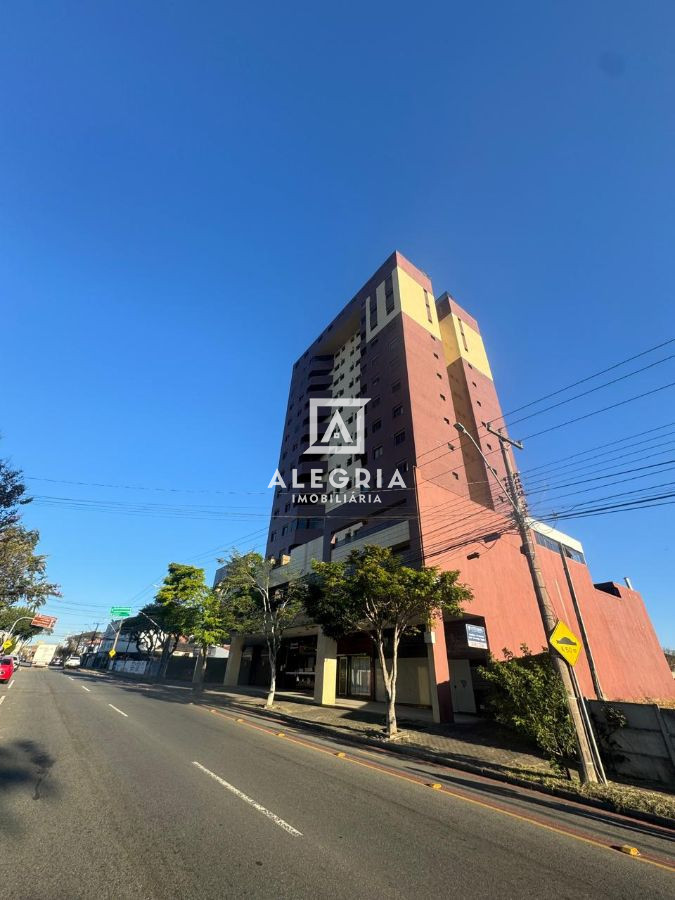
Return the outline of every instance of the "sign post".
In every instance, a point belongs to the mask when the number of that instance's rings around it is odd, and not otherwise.
[[[115,606],[111,608],[110,613],[112,619],[124,619],[131,616],[131,607],[119,607]],[[120,624],[115,635],[114,643],[110,651],[108,651],[108,655],[112,663],[117,652],[116,649],[119,638],[121,632],[122,622]]]

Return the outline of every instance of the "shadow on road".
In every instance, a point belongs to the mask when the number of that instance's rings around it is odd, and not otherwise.
[[[21,830],[12,818],[6,802],[11,794],[24,792],[25,797],[33,801],[52,799],[58,795],[58,790],[51,776],[55,759],[36,742],[29,740],[14,740],[0,746],[0,831],[17,834]]]

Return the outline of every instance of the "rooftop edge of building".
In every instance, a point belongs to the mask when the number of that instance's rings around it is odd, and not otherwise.
[[[321,333],[297,359],[294,363],[293,368],[297,368],[301,361],[313,352],[319,356],[321,348],[326,349],[324,345],[333,346],[329,339],[329,332],[339,342],[341,334],[358,324],[361,301],[371,293],[373,288],[380,284],[398,266],[433,296],[433,289],[431,279],[425,272],[417,267],[398,250],[394,250],[337,314]],[[467,321],[471,320],[471,317],[467,317]]]

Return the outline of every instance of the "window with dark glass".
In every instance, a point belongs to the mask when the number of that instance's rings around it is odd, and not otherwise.
[[[401,430],[394,435],[394,444],[399,445],[405,442],[406,436],[405,430]]]
[[[388,314],[392,312],[394,308],[394,297],[392,277],[391,274],[385,281],[385,305],[386,313]]]

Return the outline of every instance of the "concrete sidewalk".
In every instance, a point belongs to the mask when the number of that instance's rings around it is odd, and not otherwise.
[[[486,774],[522,774],[554,775],[549,763],[495,723],[474,716],[458,714],[453,725],[438,725],[433,723],[430,709],[397,705],[397,719],[401,733],[394,742],[386,741],[386,747],[404,749],[434,758],[438,762],[470,768]],[[266,690],[249,687],[223,687],[207,686],[202,695],[206,702],[269,714],[293,724],[321,730],[343,738],[384,744],[385,703],[342,699],[333,706],[318,706],[305,694],[277,691],[273,710],[265,710]]]

